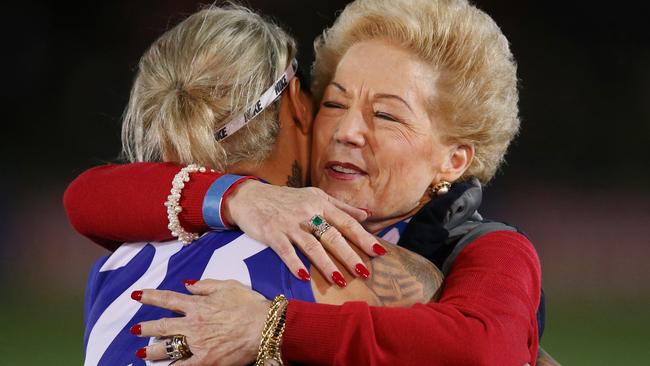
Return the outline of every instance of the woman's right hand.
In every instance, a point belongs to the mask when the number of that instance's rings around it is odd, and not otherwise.
[[[349,205],[330,196],[318,188],[313,187],[299,188],[281,187],[250,180],[238,186],[235,192],[231,193],[224,207],[225,218],[253,238],[270,246],[280,257],[296,277],[306,279],[300,275],[300,269],[305,270],[304,265],[293,248],[294,244],[308,257],[311,262],[327,279],[341,287],[345,286],[345,281],[340,275],[340,271],[328,254],[331,254],[344,265],[351,274],[362,277],[367,277],[367,271],[359,255],[353,250],[348,241],[370,256],[380,255],[386,252],[374,236],[366,231],[359,222],[365,221],[369,216],[366,211]],[[332,227],[321,236],[320,241],[312,234],[308,221],[317,214],[322,216]]]

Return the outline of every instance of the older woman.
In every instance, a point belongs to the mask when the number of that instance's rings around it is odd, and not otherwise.
[[[518,128],[515,66],[504,37],[489,17],[464,1],[367,1],[351,3],[317,45],[314,94],[323,101],[315,122],[311,176],[313,182],[331,194],[372,212],[366,225],[374,234],[408,219],[430,200],[431,191],[444,192],[446,183],[474,178],[486,183],[493,175]],[[141,323],[143,336],[185,334],[189,343],[210,350],[183,362],[188,365],[225,360],[250,363],[256,356],[260,334],[268,314],[267,328],[278,330],[276,339],[284,333],[282,345],[284,359],[296,362],[322,364],[535,364],[538,349],[537,310],[540,291],[540,266],[534,250],[526,238],[513,231],[498,231],[477,237],[455,254],[452,247],[438,247],[455,255],[440,301],[405,309],[375,308],[363,303],[349,303],[340,307],[290,301],[287,307],[271,307],[256,294],[229,283],[201,281],[189,288],[196,296],[188,298],[144,290],[141,302],[182,310],[187,316],[174,324],[157,321]],[[451,210],[442,210],[442,218],[431,214],[429,227],[420,225],[419,229],[442,228],[438,241],[445,242],[462,221],[477,217],[475,199],[470,206],[451,203]],[[231,220],[246,230],[246,208],[236,205],[234,197],[256,197],[253,206],[274,210],[278,204],[258,194],[275,188],[247,182],[231,200]],[[313,213],[294,218],[296,223],[304,223]],[[238,329],[236,340],[228,335],[226,329]],[[286,323],[274,316],[286,312]],[[460,196],[474,196],[476,191],[468,190]],[[236,326],[243,323],[254,325],[241,329]],[[239,294],[225,300],[224,294]],[[269,357],[279,357],[275,349]],[[453,188],[473,186],[458,184]]]

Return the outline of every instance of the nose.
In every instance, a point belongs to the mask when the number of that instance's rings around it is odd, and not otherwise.
[[[338,122],[334,136],[335,142],[352,147],[363,147],[366,143],[366,136],[368,129],[368,127],[362,111],[351,108],[341,118]]]

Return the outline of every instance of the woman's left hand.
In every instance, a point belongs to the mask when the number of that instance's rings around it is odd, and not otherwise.
[[[174,365],[190,366],[195,365],[246,365],[255,361],[261,336],[270,302],[258,293],[233,280],[222,281],[207,279],[185,286],[194,296],[163,290],[143,290],[139,301],[144,304],[165,308],[186,315],[178,318],[165,318],[140,323],[140,337],[170,337],[176,335],[186,335],[187,344],[193,356],[177,361]],[[164,341],[146,347],[146,358],[151,360],[167,358],[164,348]]]

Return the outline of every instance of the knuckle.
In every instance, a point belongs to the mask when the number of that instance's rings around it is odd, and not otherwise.
[[[242,288],[243,286],[240,281],[230,279],[225,281],[224,280],[225,288],[231,291],[238,290]]]
[[[168,335],[168,331],[167,331],[169,324],[169,322],[167,318],[161,318],[160,320],[155,323],[154,331],[155,330],[157,334],[164,336]]]
[[[240,284],[239,283],[238,281],[232,279],[228,279],[224,281],[224,284],[228,287],[235,287]]]
[[[347,251],[343,254],[342,258],[343,262],[351,264],[359,263],[361,261],[360,260],[354,251]]]
[[[322,246],[322,244],[316,240],[306,240],[302,247],[304,251],[312,253],[318,251]]]
[[[293,250],[292,246],[288,244],[284,243],[280,244],[278,244],[272,247],[278,256],[283,257],[283,258],[289,256]]]
[[[356,229],[358,224],[354,219],[347,215],[345,215],[345,216],[341,222],[340,227],[340,228],[345,230],[348,231],[352,231]]]
[[[321,237],[322,241],[326,243],[334,245],[341,244],[340,242],[343,238],[339,231],[336,229],[332,227],[323,233]]]
[[[169,304],[169,303],[171,300],[171,294],[170,292],[166,290],[163,290],[159,292],[160,300],[165,304]]]
[[[261,232],[266,233],[268,233],[276,231],[276,225],[275,225],[270,221],[272,220],[266,220],[260,224],[260,228]]]
[[[315,196],[321,199],[326,198],[327,196],[323,190],[317,187],[309,187],[309,193],[313,196]]]
[[[315,214],[314,209],[312,206],[312,204],[306,201],[302,201],[298,206],[298,210],[303,212],[307,215],[311,215]]]
[[[319,189],[316,187],[307,187],[306,190],[308,193],[313,194],[319,194],[320,189]]]

